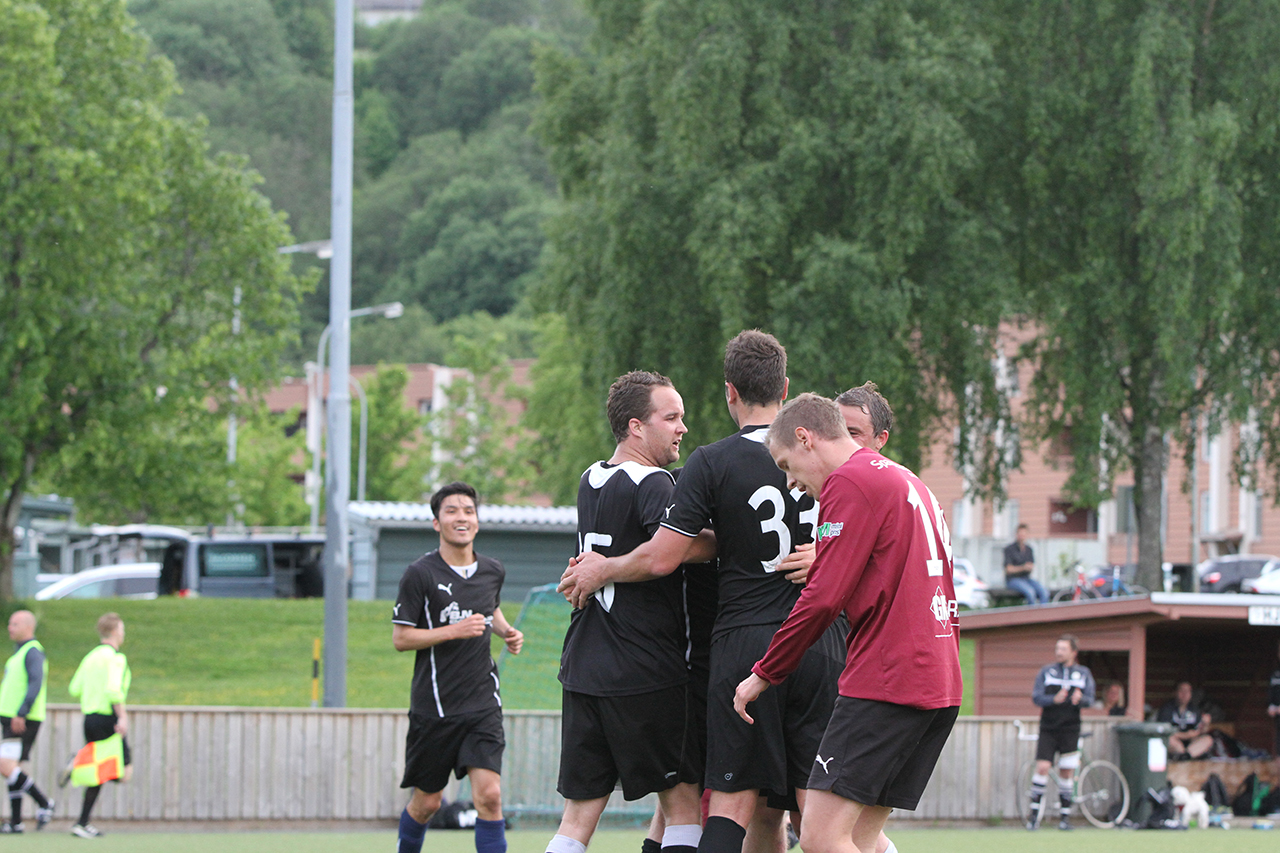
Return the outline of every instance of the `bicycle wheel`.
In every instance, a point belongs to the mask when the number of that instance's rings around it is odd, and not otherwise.
[[[1070,602],[1074,600],[1090,600],[1098,598],[1098,593],[1090,587],[1086,586],[1080,588],[1078,598],[1076,595],[1076,587],[1071,587],[1061,590],[1052,597],[1052,601],[1056,603],[1065,602]]]
[[[1128,784],[1116,766],[1106,760],[1095,760],[1085,766],[1079,776],[1076,797],[1082,813],[1089,822],[1100,828],[1111,828],[1124,819],[1130,805],[1130,794]]]
[[[1033,817],[1035,828],[1039,826],[1044,816],[1045,806],[1049,798],[1047,795],[1041,798],[1041,807],[1034,816],[1031,814],[1030,795],[1030,790],[1036,762],[1033,758],[1022,766],[1018,774],[1015,800],[1019,820],[1024,822]]]

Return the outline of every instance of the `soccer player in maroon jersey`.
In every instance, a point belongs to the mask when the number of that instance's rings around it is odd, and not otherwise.
[[[957,611],[953,585],[950,535],[936,498],[910,470],[855,442],[837,404],[818,395],[804,394],[782,409],[768,432],[767,445],[776,463],[794,485],[817,497],[820,508],[817,553],[802,595],[761,659],[737,688],[734,708],[750,723],[747,705],[790,674],[800,656],[843,610],[850,623],[846,662],[839,684],[839,695],[809,779],[800,840],[806,853],[871,853],[892,808],[915,809],[954,723],[961,699]]]

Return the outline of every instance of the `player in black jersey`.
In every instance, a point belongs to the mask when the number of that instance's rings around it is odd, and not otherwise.
[[[812,541],[818,510],[810,498],[791,491],[761,441],[787,392],[785,349],[770,335],[754,330],[742,332],[727,345],[725,358],[726,402],[740,432],[694,451],[683,469],[669,514],[652,540],[628,554],[606,560],[586,553],[562,577],[561,590],[576,603],[611,581],[632,581],[668,574],[687,559],[696,534],[708,525],[715,530],[718,552],[719,608],[713,633],[707,718],[708,732],[706,786],[712,789],[709,817],[698,849],[703,853],[738,853],[749,823],[758,816],[756,835],[759,850],[774,849],[781,832],[782,811],[757,808],[760,793],[770,793],[774,804],[780,805],[804,786],[831,712],[844,657],[843,638],[835,628],[806,654],[799,680],[773,696],[751,727],[732,710],[733,694],[798,598],[800,588],[778,569],[796,546]]]
[[[506,845],[500,786],[501,759],[505,743],[497,669],[490,652],[490,632],[502,637],[510,653],[519,654],[524,636],[507,622],[500,608],[500,592],[505,575],[501,562],[474,553],[473,544],[478,531],[477,494],[471,486],[457,481],[443,487],[431,497],[434,529],[439,532],[439,548],[413,562],[404,572],[393,612],[393,645],[397,651],[416,651],[410,698],[410,727],[406,742],[406,765],[401,787],[412,787],[412,796],[401,817],[398,853],[420,853],[427,822],[441,806],[442,793],[451,772],[469,775],[477,815],[475,841],[477,853],[505,853]]]
[[[697,786],[679,780],[685,718],[687,632],[684,617],[682,577],[675,575],[638,582],[607,585],[576,605],[565,640],[560,672],[563,689],[562,753],[558,789],[568,802],[557,833],[547,847],[548,853],[583,853],[617,782],[628,801],[656,791],[666,820],[663,849],[693,853],[701,833]],[[619,378],[610,389],[606,412],[618,446],[610,460],[592,465],[582,476],[578,496],[579,551],[591,550],[607,555],[626,552],[649,540],[669,508],[675,480],[665,467],[678,459],[680,440],[686,432],[682,399],[665,377],[636,370]],[[715,546],[705,542],[704,551],[713,552]]]
[[[1072,803],[1073,774],[1080,764],[1079,742],[1081,727],[1081,708],[1092,706],[1097,686],[1089,669],[1077,663],[1078,641],[1073,635],[1063,635],[1055,643],[1055,662],[1043,667],[1038,674],[1032,692],[1033,703],[1042,708],[1040,731],[1036,752],[1036,766],[1033,773],[1030,794],[1032,813],[1027,822],[1028,829],[1035,829],[1039,823],[1035,818],[1049,780],[1049,774],[1055,754],[1058,756],[1060,813],[1059,829],[1071,829],[1068,818]]]

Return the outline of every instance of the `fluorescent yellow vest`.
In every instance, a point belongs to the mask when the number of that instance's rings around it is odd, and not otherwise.
[[[0,716],[11,717],[16,715],[26,696],[29,684],[25,660],[28,653],[32,648],[44,651],[42,645],[34,638],[22,645],[5,663],[3,679],[0,683]],[[43,676],[40,689],[34,702],[25,719],[35,722],[44,720],[48,679],[48,663],[46,658],[43,664]]]

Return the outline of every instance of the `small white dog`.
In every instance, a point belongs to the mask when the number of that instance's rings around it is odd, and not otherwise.
[[[1174,786],[1171,793],[1174,805],[1178,808],[1179,821],[1184,827],[1189,826],[1193,819],[1199,828],[1208,828],[1210,811],[1203,792],[1191,792],[1183,786]]]

